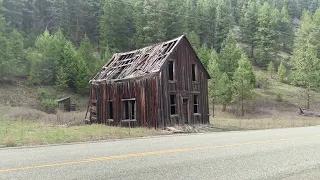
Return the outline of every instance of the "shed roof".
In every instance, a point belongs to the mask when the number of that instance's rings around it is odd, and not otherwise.
[[[151,75],[160,72],[161,68],[168,58],[174,51],[180,42],[183,38],[187,38],[183,35],[179,37],[172,40],[160,43],[140,49],[128,52],[114,54],[109,63],[103,66],[101,71],[96,75],[92,81],[96,82],[103,81],[109,81],[113,80],[115,81],[140,77]]]

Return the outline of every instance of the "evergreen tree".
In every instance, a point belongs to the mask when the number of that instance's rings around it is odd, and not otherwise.
[[[261,67],[266,67],[266,66],[270,61],[275,59],[276,55],[276,50],[277,44],[276,44],[278,36],[278,27],[279,11],[276,9],[272,8],[269,4],[270,3],[265,2],[259,9],[258,18],[258,22],[259,26],[258,30],[256,34],[257,43],[257,47],[255,51],[255,56],[257,59],[257,65]]]
[[[280,13],[280,23],[279,21],[280,26],[279,43],[280,44],[282,45],[282,49],[285,50],[289,50],[289,53],[291,49],[293,44],[294,35],[294,31],[292,25],[292,20],[288,13],[287,9],[284,7],[283,7]]]
[[[98,67],[101,65],[98,59],[98,58],[95,57],[94,53],[94,49],[88,37],[85,35],[81,42],[78,52],[78,56],[82,58],[83,62],[84,60],[86,64],[89,72],[89,76],[92,77],[96,72],[97,74],[97,69],[101,67]]]
[[[217,52],[220,53],[221,49],[221,45],[223,41],[227,38],[229,32],[232,28],[234,24],[234,19],[232,15],[232,9],[230,0],[217,0],[216,14],[215,18],[215,41],[214,46]]]
[[[275,68],[273,61],[270,61],[270,62],[267,69],[271,79],[272,79],[275,72],[276,71]]]
[[[68,87],[70,87],[75,88],[75,84],[76,68],[75,69],[77,62],[76,51],[74,48],[74,47],[70,41],[66,43],[63,49],[63,56],[62,54],[63,61],[62,59],[63,64],[61,64],[60,69],[62,72],[63,70],[62,74],[67,74],[67,81]]]
[[[143,0],[137,0],[136,7],[136,9],[137,13],[135,13],[134,18],[134,22],[136,33],[135,31],[134,40],[134,46],[137,48],[147,46],[154,43],[163,41],[164,38],[166,33],[165,28],[164,30],[165,25],[163,19],[163,15],[162,17],[160,11],[155,11],[153,10],[158,9],[159,5],[159,3],[155,0],[151,0],[147,1]]]
[[[108,47],[115,50],[116,51],[122,51],[127,48],[130,47],[130,30],[128,25],[129,19],[129,9],[126,4],[123,0],[119,0],[121,1],[102,1],[102,12],[100,16],[100,36],[101,44],[100,42],[102,52],[104,52],[106,49]],[[113,17],[117,14],[117,18]]]
[[[77,60],[76,69],[76,78],[75,76],[76,83],[75,81],[76,92],[82,95],[83,95],[89,92],[89,88],[90,73],[88,70],[86,62],[83,60],[82,56],[78,56]]]
[[[227,73],[223,73],[221,77],[216,84],[216,98],[215,102],[223,105],[222,111],[225,112],[228,104],[231,103],[232,97],[232,82],[229,78],[228,74]]]
[[[194,31],[191,31],[191,32],[187,34],[188,39],[190,42],[192,46],[195,50],[197,52],[199,52],[201,48],[201,45],[199,37]]]
[[[286,67],[284,66],[282,62],[281,62],[278,68],[277,78],[279,82],[283,82],[286,75],[287,71]]]
[[[59,88],[63,89],[68,87],[68,74],[66,72],[65,68],[61,67],[59,68],[58,68],[56,76],[56,86]]]
[[[241,109],[241,116],[244,116],[244,105],[245,101],[249,99],[252,94],[252,91],[254,87],[255,81],[255,76],[253,72],[252,65],[247,56],[243,54],[240,59],[239,62],[239,66],[235,73],[235,75],[233,79],[233,100],[236,102],[240,103]]]
[[[232,79],[234,73],[238,66],[238,61],[241,57],[242,51],[236,42],[234,34],[230,31],[227,38],[225,40],[222,44],[222,49],[220,54],[219,55],[219,60],[220,70],[223,72],[227,73],[229,77],[229,79]]]
[[[209,97],[212,103],[212,107],[213,117],[214,115],[214,109],[217,93],[217,86],[216,86],[218,82],[219,81],[222,74],[221,73],[218,62],[219,62],[218,57],[218,55],[214,49],[213,49],[210,56],[210,60],[208,64],[208,68],[207,68],[209,73],[211,77],[211,78],[209,81],[209,92]]]
[[[208,48],[206,44],[203,44],[198,53],[198,55],[201,61],[205,68],[207,68],[210,60],[211,53],[212,53],[210,49]]]
[[[250,50],[249,56],[253,58],[254,60],[254,51],[256,43],[256,39],[255,34],[258,30],[258,13],[259,3],[256,1],[249,1],[248,5],[243,14],[240,21],[241,33],[241,38],[242,42],[249,44]]]
[[[216,1],[200,0],[199,0],[197,6],[198,9],[197,9],[199,21],[199,36],[201,40],[201,42],[208,45],[209,47],[214,46],[215,36],[215,28],[216,22],[215,24],[216,10]]]
[[[308,43],[297,49],[295,49],[293,56],[293,83],[302,86],[306,88],[307,108],[310,109],[311,91],[311,90],[316,89],[320,87],[320,59],[316,57],[318,56],[317,55],[316,49],[312,44]]]

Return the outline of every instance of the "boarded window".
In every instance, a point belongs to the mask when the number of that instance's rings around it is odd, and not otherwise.
[[[107,104],[107,119],[111,119],[110,120],[114,119],[113,105],[113,101],[108,101]]]
[[[169,61],[168,66],[169,80],[173,81],[174,79],[174,62],[173,61]]]
[[[194,106],[193,104],[194,108],[194,114],[200,113],[199,112],[199,100],[198,95],[194,95],[194,104],[193,102]]]
[[[197,75],[196,68],[196,64],[192,64],[192,81],[197,81]]]
[[[171,115],[175,115],[176,113],[176,95],[170,95],[170,113]]]
[[[135,120],[136,118],[136,101],[134,100],[123,100],[124,114],[123,120],[124,119],[125,120]]]

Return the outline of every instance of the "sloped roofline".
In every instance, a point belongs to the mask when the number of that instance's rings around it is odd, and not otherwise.
[[[209,80],[210,78],[211,80],[211,77],[207,70],[204,66],[196,52],[191,43],[186,36],[187,35],[183,35],[179,37],[181,38],[178,42],[178,43],[172,51],[173,53],[179,46],[180,44],[181,46],[182,39],[185,39],[190,47],[191,47],[192,52],[195,56],[198,62],[199,65],[200,63],[200,66],[206,74]],[[170,56],[168,56],[164,64],[165,64],[169,61],[169,57],[173,54],[171,52]],[[163,70],[164,66],[163,67],[162,65],[161,70]]]
[[[182,39],[185,39],[192,50],[193,55],[194,54],[198,61],[198,64],[200,64],[200,66],[206,74],[209,80],[211,78],[208,72],[200,60],[200,59],[195,51],[187,37],[184,35],[182,35],[177,38],[159,43],[139,49],[126,52],[119,53],[115,53],[109,61],[109,62],[105,64],[102,68],[95,76],[91,81],[90,79],[90,83],[95,82],[101,82],[106,81],[110,82],[125,81],[125,80],[141,78],[146,77],[150,77],[150,75],[154,75],[157,74],[162,71],[169,59],[172,55],[175,50],[181,45]],[[143,50],[150,47],[150,48],[164,43],[175,42],[173,41],[177,41],[177,42],[168,54],[163,60],[162,67],[156,72],[145,75],[134,77],[125,78],[117,79],[108,79],[110,80],[104,79],[97,79],[98,76],[104,71],[105,71],[108,66],[116,60],[116,58],[122,55],[128,54]]]

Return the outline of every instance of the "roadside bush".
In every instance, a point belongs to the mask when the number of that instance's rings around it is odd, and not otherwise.
[[[259,88],[264,89],[268,89],[270,86],[270,82],[267,76],[261,72],[257,72],[255,73],[256,79],[256,87]]]
[[[5,146],[8,147],[16,147],[17,145],[14,139],[10,137],[9,137],[5,139]]]
[[[37,91],[37,96],[40,101],[44,100],[45,99],[55,99],[55,95],[54,94],[50,89],[46,88],[38,88]]]
[[[276,101],[278,102],[282,102],[283,101],[282,96],[282,95],[278,93],[276,96]]]
[[[56,113],[56,109],[58,108],[58,102],[55,101],[51,99],[43,99],[41,103],[41,110],[45,111],[43,112],[52,113]]]

